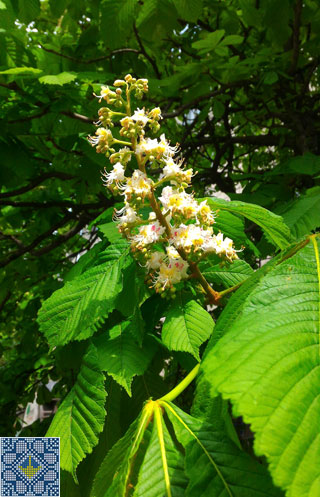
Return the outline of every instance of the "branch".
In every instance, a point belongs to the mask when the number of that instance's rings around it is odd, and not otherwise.
[[[84,209],[96,209],[101,208],[105,206],[104,202],[93,203],[81,204],[77,204],[71,201],[47,201],[42,202],[30,201],[20,201],[4,200],[0,200],[0,205],[7,206],[26,208],[30,207],[31,208],[44,208],[61,207],[72,208],[77,211]]]
[[[140,54],[139,50],[131,48],[125,48],[117,49],[112,51],[107,55],[101,56],[97,58],[84,60],[65,54],[59,52],[52,49],[49,49],[40,44],[38,45],[45,51],[49,53],[51,53],[60,57],[65,58],[74,62],[82,64],[89,64],[97,62],[108,59],[115,55],[119,53],[126,53],[130,52]]]
[[[0,199],[2,198],[6,198],[19,195],[31,190],[43,182],[47,179],[54,178],[56,178],[64,180],[70,180],[75,178],[75,177],[69,174],[62,172],[57,171],[55,172],[45,173],[38,177],[33,179],[29,184],[16,190],[12,190],[8,192],[0,193]]]
[[[68,232],[64,233],[55,239],[52,243],[45,246],[40,249],[31,252],[34,256],[38,257],[51,251],[67,241],[74,236],[87,224],[91,217],[95,217],[95,215],[90,217],[86,214],[83,214],[79,219],[78,223],[72,228]]]
[[[191,108],[195,108],[200,102],[204,101],[208,101],[209,99],[221,94],[224,94],[228,89],[236,87],[241,87],[245,85],[249,85],[251,81],[245,80],[246,81],[241,81],[225,85],[221,88],[207,94],[200,96],[191,102],[182,105],[173,111],[167,113],[163,113],[163,118],[165,119],[175,117],[179,115],[187,109]]]
[[[300,40],[299,40],[301,20],[302,8],[302,0],[297,0],[294,9],[293,33],[293,50],[292,57],[291,66],[289,70],[289,74],[293,74],[295,72],[298,62],[299,54],[299,50]]]
[[[37,114],[31,115],[17,119],[13,120],[7,121],[8,124],[12,124],[20,122],[24,122],[39,118],[48,113],[49,111],[48,107],[45,107],[41,112]]]
[[[61,114],[71,118],[76,119],[89,124],[93,124],[95,120],[83,115],[79,114],[75,112],[69,111],[62,111]]]
[[[133,29],[138,43],[140,48],[141,52],[150,63],[151,64],[156,75],[157,79],[161,79],[161,75],[157,66],[156,62],[146,51],[143,45],[137,29],[135,23],[133,25]]]
[[[4,267],[21,256],[28,252],[32,250],[55,231],[63,226],[72,219],[74,218],[74,214],[69,212],[66,216],[54,225],[48,230],[36,238],[31,244],[13,252],[4,260],[0,262],[0,267]]]

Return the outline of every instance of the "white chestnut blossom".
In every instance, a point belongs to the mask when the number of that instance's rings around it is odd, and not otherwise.
[[[156,157],[160,159],[162,156],[167,157],[171,157],[175,155],[178,149],[169,145],[169,143],[166,139],[164,134],[162,134],[159,141],[156,139],[145,138],[141,136],[136,148],[136,153],[146,155],[151,155]]]
[[[113,167],[113,168],[109,173],[105,170],[104,169],[103,177],[103,181],[105,185],[105,186],[109,187],[110,186],[114,183],[118,184],[124,181],[125,181],[125,170],[123,165],[119,162],[117,162]]]
[[[154,285],[164,291],[167,287],[171,287],[187,277],[188,275],[187,271],[189,266],[188,262],[180,258],[173,261],[169,261],[168,263],[164,262],[161,264],[158,272],[154,279]]]
[[[157,242],[166,229],[160,225],[159,221],[154,221],[153,223],[146,225],[140,226],[138,234],[134,235],[131,239],[134,244],[139,248],[143,248],[147,245]]]
[[[175,179],[180,182],[190,183],[191,179],[193,175],[193,170],[191,169],[185,170],[181,168],[181,164],[175,162],[172,157],[164,158],[165,167],[164,165],[163,170],[160,175],[160,179],[167,179],[165,178],[171,179],[171,183],[176,183]]]
[[[165,211],[169,210],[173,214],[179,214],[183,216],[187,219],[191,219],[195,218],[198,210],[198,203],[194,199],[192,195],[188,194],[184,191],[180,192],[176,189],[172,188],[170,185],[162,189],[162,194],[159,199],[163,206]]]
[[[150,272],[150,270],[155,270],[159,269],[165,257],[165,255],[164,253],[159,251],[154,251],[156,252],[152,252],[151,255],[146,264],[146,266]]]
[[[140,124],[145,125],[149,122],[150,118],[146,115],[144,107],[143,109],[141,109],[137,108],[134,113],[131,117],[132,120]]]
[[[132,177],[127,179],[127,183],[122,189],[124,190],[124,194],[126,198],[131,196],[132,194],[143,197],[143,198],[151,192],[151,188],[153,183],[152,180],[147,177],[145,173],[139,170],[135,170],[132,175]]]
[[[135,210],[131,207],[129,203],[125,203],[124,207],[120,210],[116,211],[113,217],[114,221],[118,222],[121,224],[119,225],[133,224],[140,220],[139,216],[138,215]]]
[[[208,253],[213,252],[219,255],[224,255],[228,260],[238,259],[237,251],[234,248],[232,239],[228,238],[229,237],[223,238],[223,233],[218,233],[218,235],[214,235],[210,238],[205,241],[202,248],[204,252]]]

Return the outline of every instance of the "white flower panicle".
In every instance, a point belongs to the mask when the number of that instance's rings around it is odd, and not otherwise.
[[[212,211],[206,199],[198,203],[193,194],[184,190],[190,186],[194,173],[192,168],[185,168],[182,159],[176,156],[179,151],[178,146],[172,146],[163,133],[158,138],[145,136],[149,133],[157,133],[160,127],[161,109],[157,107],[150,110],[138,107],[131,113],[131,96],[140,99],[148,90],[148,81],[127,75],[123,80],[115,80],[114,89],[104,86],[97,97],[118,108],[117,112],[103,106],[99,112],[98,128],[94,136],[89,137],[89,142],[99,152],[106,153],[114,167],[109,171],[104,170],[103,177],[104,185],[124,197],[124,207],[114,213],[113,219],[118,225],[118,229],[128,240],[135,256],[148,273],[148,282],[163,296],[173,296],[177,285],[195,274],[194,269],[198,261],[204,257],[214,254],[223,260],[232,261],[239,257],[231,239],[213,231],[216,213]],[[160,169],[158,180],[153,180],[147,175],[148,167],[150,171]],[[113,135],[110,128],[114,127],[114,122],[120,124],[120,130]],[[111,147],[119,145],[118,151]],[[158,194],[160,184],[162,189]]]

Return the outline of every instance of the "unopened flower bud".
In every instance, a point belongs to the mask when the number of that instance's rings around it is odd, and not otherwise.
[[[125,86],[125,81],[121,80],[115,80],[114,82],[114,86],[117,87]]]

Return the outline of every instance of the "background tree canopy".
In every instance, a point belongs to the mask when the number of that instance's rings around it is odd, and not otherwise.
[[[92,93],[99,94],[101,86],[129,73],[149,80],[150,92],[141,105],[161,107],[163,114],[162,126],[173,143],[178,142],[184,157],[197,173],[193,183],[198,196],[214,192],[224,192],[231,199],[255,203],[282,215],[294,235],[298,238],[320,226],[320,149],[319,78],[320,10],[317,0],[228,0],[224,1],[150,0],[0,0],[0,92],[1,96],[0,177],[0,305],[2,317],[0,326],[1,348],[1,435],[15,435],[20,429],[16,413],[37,395],[39,404],[49,403],[52,397],[61,398],[73,385],[83,351],[82,343],[72,344],[72,355],[67,347],[50,351],[44,336],[39,333],[36,318],[40,304],[67,280],[75,260],[96,242],[99,236],[93,222],[100,214],[111,221],[114,199],[101,183],[101,171],[109,163],[88,144],[87,136],[93,133],[99,103]],[[274,253],[275,249],[254,225],[246,221],[246,256],[253,266]],[[22,433],[42,435],[46,432],[47,423],[26,428]],[[49,378],[58,381],[51,393],[46,387]],[[178,373],[172,370],[172,385]]]

